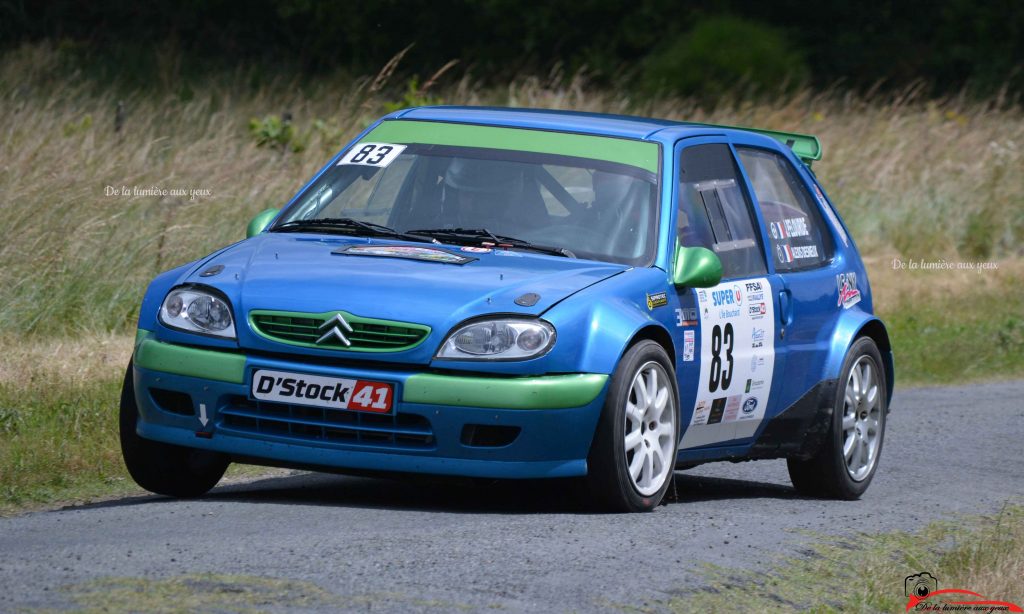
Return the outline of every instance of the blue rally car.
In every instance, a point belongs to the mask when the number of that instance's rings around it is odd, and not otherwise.
[[[399,111],[377,121],[325,166],[281,211],[267,210],[251,221],[247,239],[155,278],[143,299],[133,360],[125,376],[120,417],[122,450],[130,475],[149,491],[180,497],[200,496],[216,484],[231,461],[344,472],[422,473],[490,478],[580,477],[603,509],[647,511],[661,502],[675,470],[711,461],[786,458],[794,486],[805,494],[853,500],[864,492],[876,471],[893,384],[893,357],[885,326],[874,314],[868,280],[856,246],[808,166],[821,152],[814,136],[637,118],[551,111],[439,107]]]

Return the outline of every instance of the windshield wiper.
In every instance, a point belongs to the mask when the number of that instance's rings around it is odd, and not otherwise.
[[[497,235],[484,228],[436,228],[434,229],[426,229],[408,230],[407,234],[423,236],[463,244],[489,243],[496,247],[509,247],[529,250],[572,258],[576,257],[574,253],[564,248],[534,244],[525,240],[502,235]]]
[[[290,221],[272,228],[270,232],[301,232],[313,229],[322,230],[362,231],[373,236],[391,237],[420,242],[436,242],[434,239],[402,232],[386,226],[349,218],[317,218]]]

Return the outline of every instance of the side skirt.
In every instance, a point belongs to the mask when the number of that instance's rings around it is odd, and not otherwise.
[[[781,458],[809,459],[820,449],[830,428],[834,408],[837,380],[824,380],[813,387],[798,400],[768,422],[753,444],[687,450],[687,460],[677,460],[676,469],[691,468],[704,463],[726,461],[737,462]]]
[[[817,384],[793,404],[770,421],[752,446],[748,455],[750,459],[794,458],[805,460],[811,458],[820,449],[829,431],[834,411],[837,380],[823,380]]]

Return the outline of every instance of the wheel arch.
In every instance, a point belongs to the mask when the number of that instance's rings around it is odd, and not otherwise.
[[[650,323],[636,330],[624,348],[620,357],[626,353],[631,347],[644,340],[651,340],[661,345],[669,357],[673,370],[677,368],[675,348],[670,334],[664,327],[654,323]]]
[[[894,361],[891,342],[887,329],[882,321],[873,315],[861,312],[847,312],[851,315],[841,319],[833,338],[825,368],[823,379],[836,379],[840,377],[843,363],[849,349],[856,340],[862,337],[871,338],[877,346],[881,355],[886,378],[887,407],[892,398],[895,382],[895,374]]]
[[[879,319],[875,318],[866,322],[859,330],[855,338],[866,336],[871,338],[877,346],[881,355],[886,376],[887,408],[892,397],[895,381],[895,374],[893,354],[890,339],[885,325]]]

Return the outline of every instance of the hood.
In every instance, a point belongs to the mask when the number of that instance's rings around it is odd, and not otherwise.
[[[464,251],[459,247],[360,238],[297,234],[265,233],[228,248],[206,260],[181,281],[216,286],[231,299],[239,325],[239,344],[264,346],[263,342],[243,333],[248,311],[259,309],[319,313],[339,309],[358,316],[428,325],[434,334],[445,335],[454,324],[471,317],[494,313],[537,315],[572,294],[627,269],[628,266],[553,256],[519,250]],[[367,255],[350,255],[339,251],[400,247],[437,249],[473,260],[462,264]],[[518,305],[515,300],[528,292],[539,296],[532,304]],[[219,264],[225,268],[218,274],[202,278],[201,273]]]

